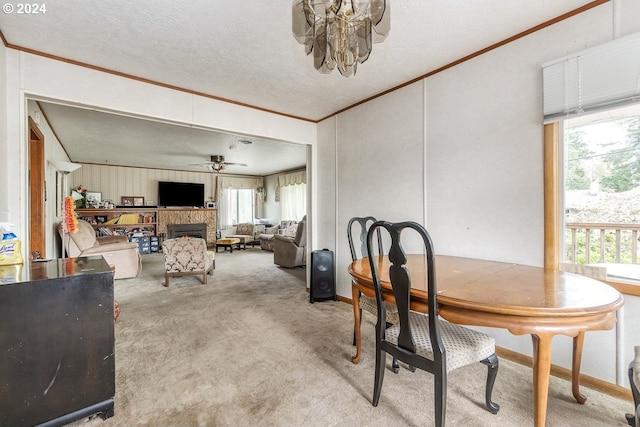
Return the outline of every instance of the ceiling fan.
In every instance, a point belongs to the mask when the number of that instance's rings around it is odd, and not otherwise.
[[[197,166],[201,166],[205,167],[209,170],[215,172],[219,172],[223,170],[227,166],[241,166],[245,167],[249,165],[243,163],[227,162],[225,161],[225,157],[222,155],[210,155],[210,161],[205,163],[193,164],[191,165]]]

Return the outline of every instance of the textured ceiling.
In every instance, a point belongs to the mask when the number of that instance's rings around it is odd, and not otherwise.
[[[358,67],[357,76],[345,78],[335,71],[326,76],[313,69],[312,58],[305,55],[304,46],[297,43],[291,34],[291,1],[283,0],[242,1],[228,0],[178,2],[166,0],[67,0],[63,2],[46,2],[46,13],[37,15],[0,14],[0,28],[9,46],[33,50],[174,86],[310,120],[318,120],[360,101],[385,91],[591,2],[584,0],[473,0],[463,1],[441,0],[399,0],[391,3],[391,33],[383,43],[375,44],[370,59]],[[82,152],[82,147],[67,147],[70,154]]]

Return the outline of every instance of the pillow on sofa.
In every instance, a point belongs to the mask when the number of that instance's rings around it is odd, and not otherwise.
[[[290,237],[295,237],[297,232],[298,224],[296,224],[289,227],[287,227],[285,232],[284,235]]]

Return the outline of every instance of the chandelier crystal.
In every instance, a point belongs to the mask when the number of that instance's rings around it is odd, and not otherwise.
[[[358,63],[364,63],[368,58],[372,49],[372,44],[382,42],[390,32],[389,0],[293,0],[292,7],[292,29],[294,36],[299,43],[304,44],[307,55],[313,53],[314,63],[315,68],[322,73],[330,73],[337,66],[339,73],[346,77],[356,73]]]

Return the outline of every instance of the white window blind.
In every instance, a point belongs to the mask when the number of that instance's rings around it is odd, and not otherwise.
[[[543,64],[544,116],[545,124],[579,114],[613,108],[640,101],[640,32],[588,49]]]

